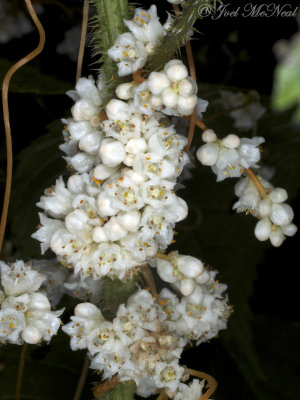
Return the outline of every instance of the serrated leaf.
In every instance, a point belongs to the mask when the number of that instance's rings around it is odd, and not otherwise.
[[[39,67],[33,62],[20,68],[13,76],[10,83],[9,90],[10,92],[23,93],[31,93],[51,95],[65,94],[68,90],[72,89],[72,84],[68,82],[60,80],[53,75],[50,75],[42,73]],[[1,83],[5,75],[14,62],[8,60],[0,57],[0,81]]]
[[[10,226],[13,236],[13,242],[18,251],[18,256],[25,258],[29,257],[34,258],[40,256],[40,246],[38,242],[30,237],[35,232],[36,228],[39,223],[38,213],[39,209],[36,207],[36,203],[39,199],[45,189],[55,183],[56,178],[65,171],[65,162],[62,158],[62,153],[58,147],[62,140],[60,121],[55,121],[48,126],[48,133],[35,140],[26,148],[19,153],[15,159],[15,165],[12,188],[12,193],[9,211],[9,220]]]
[[[119,384],[114,388],[108,391],[105,395],[98,399],[105,400],[134,400],[134,397],[136,388],[135,384],[130,382],[131,383],[123,383]]]

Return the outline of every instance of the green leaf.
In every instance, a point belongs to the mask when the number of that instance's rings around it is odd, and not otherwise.
[[[68,90],[72,89],[71,83],[64,81],[60,80],[53,75],[43,74],[37,64],[33,62],[20,68],[13,76],[10,83],[9,90],[10,92],[25,93],[32,93],[50,95],[65,94]],[[3,58],[0,58],[0,83],[3,80],[5,75],[9,69],[14,63]]]
[[[113,319],[118,308],[121,303],[126,303],[128,297],[137,291],[136,279],[134,278],[124,282],[118,279],[112,279],[105,277],[101,280],[104,284],[104,286],[102,295],[102,299],[100,307],[105,317],[109,319]]]
[[[135,384],[130,382],[131,383],[123,383],[119,384],[114,388],[108,391],[105,395],[98,399],[105,400],[132,400],[136,397],[134,397],[136,388]]]
[[[13,234],[13,241],[18,250],[18,254],[23,258],[34,258],[40,256],[40,246],[38,242],[30,237],[35,232],[36,228],[39,223],[38,213],[39,209],[35,206],[45,189],[55,183],[55,179],[65,170],[65,162],[62,157],[62,153],[58,147],[62,140],[61,130],[62,130],[61,122],[58,120],[51,123],[48,127],[48,133],[35,140],[26,148],[19,153],[15,160],[15,167],[13,176],[12,193],[11,201],[9,211],[9,221],[11,230]]]

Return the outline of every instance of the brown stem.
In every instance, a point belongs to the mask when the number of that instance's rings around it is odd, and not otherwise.
[[[154,279],[151,271],[148,265],[146,263],[146,265],[142,267],[142,275],[146,283],[146,284],[149,288],[151,293],[154,298],[157,298],[158,296]]]
[[[201,379],[205,379],[207,381],[207,385],[206,386],[208,389],[204,395],[203,394],[199,400],[208,400],[210,396],[214,393],[217,388],[218,384],[216,380],[211,376],[203,372],[187,368],[184,370],[190,375],[195,376]]]
[[[251,169],[252,168],[247,168],[249,169],[245,169],[245,171],[247,175],[252,181],[256,187],[260,194],[262,198],[264,198],[266,197],[266,193],[264,188],[260,182],[257,176]]]
[[[74,395],[73,400],[80,400],[80,399],[84,386],[88,372],[90,361],[88,356],[85,356],[84,362],[82,368],[81,373],[77,386],[76,391]]]
[[[19,363],[18,374],[16,388],[16,400],[20,400],[21,396],[21,391],[22,381],[24,369],[25,361],[28,345],[29,344],[25,343],[22,345]]]
[[[77,82],[81,75],[83,59],[84,55],[85,46],[87,29],[89,10],[89,0],[85,0],[84,2],[83,9],[83,13],[81,31],[80,47],[79,48],[77,64],[76,78],[76,82]]]
[[[118,376],[116,373],[110,380],[106,380],[94,387],[93,391],[93,395],[96,397],[100,398],[108,391],[112,389],[118,385],[119,383]]]
[[[6,142],[7,162],[6,182],[0,227],[0,250],[1,252],[7,220],[7,218],[11,189],[13,162],[12,141],[9,115],[8,96],[8,90],[11,77],[19,68],[37,56],[43,49],[45,41],[45,32],[33,8],[30,0],[25,0],[26,5],[31,17],[39,32],[39,43],[35,50],[31,52],[11,67],[5,76],[2,86],[2,94],[3,112],[5,131]]]
[[[141,69],[137,70],[137,71],[133,73],[133,80],[137,83],[139,84],[145,82],[143,81],[147,81],[145,80],[147,79],[142,76],[143,70],[143,69]]]
[[[163,389],[160,394],[157,398],[156,400],[164,400],[168,399],[168,397],[165,392],[165,389]]]

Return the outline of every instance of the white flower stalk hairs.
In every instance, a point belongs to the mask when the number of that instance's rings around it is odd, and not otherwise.
[[[211,166],[212,170],[217,176],[217,181],[221,181],[229,177],[241,177],[245,168],[256,167],[260,159],[260,152],[259,145],[265,142],[263,137],[255,137],[251,139],[245,138],[240,139],[237,135],[231,134],[222,139],[218,139],[214,131],[210,129],[203,131],[202,138],[205,144],[200,147],[197,152],[196,155],[199,161],[206,166]]]
[[[250,213],[258,218],[259,220],[256,225],[254,233],[257,239],[261,241],[265,241],[269,239],[273,246],[278,247],[282,244],[286,236],[294,236],[298,229],[292,221],[294,216],[294,213],[291,207],[285,203],[288,197],[286,190],[281,188],[274,188],[269,182],[258,176],[258,180],[262,185],[266,195],[262,198],[257,188],[248,177],[242,179],[235,185],[235,193],[239,198],[238,202],[235,203],[233,207],[238,212],[243,212]]]
[[[32,268],[30,264],[25,264],[22,260],[10,265],[0,261],[1,274],[0,295],[0,342],[5,343],[21,344],[25,342],[31,344],[37,344],[43,341],[49,342],[59,329],[61,322],[59,318],[63,311],[51,311],[51,305],[46,295],[38,291],[45,278],[37,271]]]

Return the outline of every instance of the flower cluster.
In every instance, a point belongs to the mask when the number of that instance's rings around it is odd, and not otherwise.
[[[56,334],[60,326],[60,321],[59,317],[63,311],[51,311],[51,305],[46,295],[38,291],[45,279],[40,273],[32,268],[30,264],[26,264],[22,261],[18,261],[10,266],[1,261],[0,263],[1,273],[0,296],[0,342],[7,343],[21,344],[24,342],[32,344],[36,344],[42,341],[50,341],[52,336]]]
[[[147,115],[152,115],[156,111],[160,111],[167,115],[180,116],[186,116],[192,114],[197,102],[203,100],[197,98],[197,84],[192,78],[188,76],[188,70],[181,60],[175,59],[170,61],[164,66],[164,70],[159,72],[152,72],[144,82],[138,85],[133,82],[119,85],[116,90],[116,94],[120,99],[127,100],[132,99],[137,109]]]
[[[212,287],[214,273],[208,273],[206,280],[206,288],[203,284],[203,302],[197,302],[198,306],[188,304],[185,310],[175,295],[166,289],[162,291],[160,301],[156,302],[150,293],[145,290],[140,290],[129,298],[126,305],[122,304],[112,322],[105,320],[98,308],[90,303],[81,303],[75,309],[75,315],[71,317],[72,321],[63,327],[64,331],[71,336],[71,346],[73,350],[87,348],[92,361],[90,367],[102,371],[104,379],[110,378],[117,373],[119,381],[135,380],[138,395],[147,397],[155,393],[160,389],[165,388],[170,397],[174,397],[179,385],[178,399],[180,399],[179,393],[183,393],[188,390],[197,391],[196,384],[191,387],[181,384],[180,380],[184,378],[184,368],[179,365],[179,358],[188,339],[195,338],[207,339],[215,335],[217,330],[224,328],[220,320],[224,314],[220,309],[224,306],[224,297],[221,301],[222,289]],[[187,336],[187,327],[183,330],[183,324],[190,321],[183,318],[193,318],[194,326],[198,326],[198,330]],[[214,331],[210,330],[215,323]],[[216,328],[216,320],[220,324]],[[203,317],[203,322],[198,322]],[[203,304],[202,308],[198,304]],[[197,317],[192,313],[197,313]]]
[[[133,20],[125,20],[125,23],[130,32],[126,32],[118,36],[113,46],[107,51],[110,58],[117,62],[119,76],[125,76],[134,73],[145,65],[148,55],[154,52],[155,47],[166,33],[171,23],[171,18],[170,16],[164,25],[161,24],[157,15],[157,9],[155,5],[152,5],[147,11],[140,8],[136,8]]]
[[[260,159],[260,152],[259,145],[265,142],[262,137],[244,138],[240,138],[236,135],[232,134],[228,135],[222,139],[218,139],[216,133],[211,129],[207,129],[202,133],[202,138],[205,143],[198,150],[196,154],[199,161],[204,165],[211,166],[213,171],[217,176],[217,181],[221,181],[229,177],[241,177],[245,168],[257,167],[257,163]]]
[[[70,159],[71,166],[81,157],[83,161],[75,166],[83,173],[70,176],[66,186],[61,176],[57,181],[55,186],[47,189],[38,204],[46,213],[40,214],[41,228],[32,236],[42,242],[42,253],[50,247],[62,262],[75,268],[75,274],[80,273],[82,277],[91,277],[98,279],[105,276],[124,278],[129,270],[145,263],[149,258],[154,257],[158,249],[164,249],[172,242],[175,223],[185,218],[187,214],[187,207],[185,202],[174,193],[176,181],[188,159],[183,150],[187,142],[183,136],[177,134],[173,126],[166,122],[163,115],[159,113],[149,116],[136,110],[134,105],[113,98],[106,106],[107,119],[101,122],[101,130],[86,134],[86,127],[91,125],[89,121],[69,122],[68,129],[73,136],[76,130],[77,139],[73,138],[66,145],[74,148],[74,153]],[[80,93],[90,93],[90,97],[99,99],[100,95],[95,97],[91,80],[82,78],[77,85],[80,89]],[[86,139],[86,143],[97,143],[94,148],[95,154],[87,153],[92,150],[86,146],[83,153],[81,143]],[[75,103],[74,109],[81,100],[91,103],[88,98],[82,98]],[[92,157],[91,163],[86,161],[86,157]],[[92,119],[96,112],[89,114]]]
[[[285,236],[293,236],[297,231],[296,225],[292,223],[294,215],[292,208],[287,204],[285,202],[288,197],[286,190],[281,188],[275,188],[268,182],[258,175],[258,179],[264,189],[265,194],[262,198],[257,188],[249,178],[243,178],[235,185],[235,193],[240,199],[234,204],[233,208],[240,212],[250,213],[258,218],[259,220],[256,225],[254,233],[258,240],[263,241],[270,239],[273,246],[277,247],[281,245],[285,239]]]

